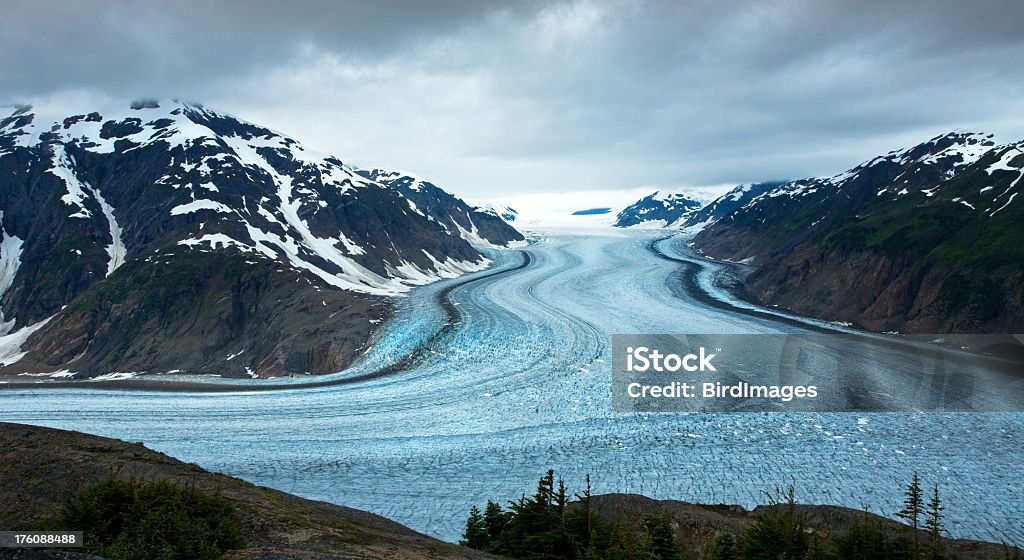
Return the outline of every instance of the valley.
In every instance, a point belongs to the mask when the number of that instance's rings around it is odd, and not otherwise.
[[[121,387],[27,388],[0,390],[0,420],[67,428],[135,441],[210,469],[306,497],[369,510],[446,540],[458,539],[468,506],[497,497],[512,499],[548,468],[555,468],[574,484],[590,472],[596,492],[632,492],[657,498],[752,506],[762,501],[762,492],[795,481],[800,496],[890,515],[900,507],[901,486],[911,471],[943,485],[952,536],[1021,542],[1024,510],[1015,475],[1022,457],[1024,418],[1014,413],[882,413],[621,414],[613,411],[609,389],[610,335],[617,333],[794,333],[835,327],[741,304],[716,287],[714,265],[692,274],[675,259],[688,260],[685,244],[661,241],[663,232],[603,230],[588,232],[539,234],[528,248],[486,252],[495,265],[486,272],[418,287],[396,301],[393,317],[376,336],[372,349],[348,369],[310,381],[338,384],[301,386],[292,377],[249,381],[203,378],[204,384],[230,384],[223,392],[157,392]],[[402,360],[418,347],[415,359],[387,375],[365,376]],[[685,286],[699,287],[705,296],[695,298]],[[1002,495],[999,501],[977,500],[979,495]],[[453,325],[446,318],[456,308],[460,320]],[[649,250],[652,242],[669,260]],[[447,291],[449,310],[438,296]],[[280,391],[257,390],[280,384]]]
[[[200,560],[523,558],[633,560],[1016,558],[1008,545],[1024,548],[1024,89],[1024,2],[710,2],[559,0],[548,2],[199,1],[148,2],[7,2],[0,27],[0,350],[0,521],[2,528],[82,531],[86,555],[121,560],[172,556]],[[77,553],[3,548],[53,543],[53,536],[0,535],[0,558],[79,558]]]

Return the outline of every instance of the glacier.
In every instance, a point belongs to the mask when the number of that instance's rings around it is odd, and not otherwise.
[[[448,541],[458,540],[470,505],[516,499],[552,467],[576,490],[589,472],[595,492],[633,492],[657,498],[753,506],[764,501],[764,492],[794,482],[801,502],[841,504],[891,516],[900,506],[903,486],[916,471],[926,483],[939,483],[952,536],[1024,543],[1024,495],[1020,491],[1020,465],[1024,459],[1024,413],[843,413],[619,414],[611,408],[610,337],[619,333],[763,333],[800,332],[823,325],[764,314],[755,316],[723,305],[711,305],[680,290],[681,264],[668,258],[697,259],[682,238],[663,239],[664,231],[595,231],[534,234],[532,244],[520,250],[487,250],[492,268],[412,289],[406,297],[396,299],[396,315],[378,334],[371,349],[350,369],[308,381],[353,381],[329,386],[300,386],[306,379],[288,378],[246,381],[252,388],[288,384],[277,391],[234,390],[228,393],[113,391],[92,387],[0,390],[0,420],[71,429],[134,441],[210,469],[303,496],[372,511]],[[722,303],[734,304],[713,280],[721,271],[709,265],[695,282]],[[386,375],[366,376],[412,355],[408,366]],[[448,301],[460,319],[452,325],[442,301]]]

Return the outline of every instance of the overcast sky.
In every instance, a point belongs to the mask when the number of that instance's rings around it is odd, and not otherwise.
[[[414,171],[463,196],[500,199],[514,194],[654,188],[718,187],[742,182],[834,174],[873,156],[956,128],[995,132],[999,141],[1024,139],[1024,1],[831,2],[819,0],[778,2],[666,1],[483,2],[479,1],[135,2],[7,0],[0,21],[0,104],[26,102],[53,107],[122,104],[139,97],[186,98],[279,130],[354,165],[394,167]]]

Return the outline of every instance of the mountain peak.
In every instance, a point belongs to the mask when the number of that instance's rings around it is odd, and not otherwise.
[[[843,177],[850,172],[886,162],[894,163],[906,166],[920,163],[927,164],[941,163],[946,159],[955,168],[961,168],[971,164],[995,146],[994,134],[958,130],[954,130],[934,137],[912,147],[893,150],[885,155],[876,157],[845,173],[833,177],[833,183],[836,177]]]
[[[686,193],[657,190],[652,193],[643,197],[618,213],[613,225],[617,227],[666,227],[683,222],[690,214],[703,206],[705,202]]]
[[[375,215],[393,222],[380,224],[384,231],[407,220],[423,221],[411,230],[433,229],[431,235],[451,236],[444,227],[415,210],[403,194],[356,173],[337,159],[307,149],[290,137],[195,102],[138,100],[115,112],[84,112],[43,123],[24,107],[0,122],[0,157],[18,150],[38,160],[43,177],[58,179],[63,190],[57,208],[67,208],[65,216],[74,219],[106,218],[116,247],[118,265],[126,255],[146,250],[132,234],[141,234],[146,244],[159,244],[168,231],[177,231],[173,244],[190,249],[228,247],[268,258],[284,257],[292,265],[305,269],[334,287],[372,293],[397,294],[431,276],[448,258],[478,264],[483,260],[467,246],[458,249],[447,242],[434,242],[431,256],[401,249],[401,244],[365,231],[366,224],[349,223],[338,208],[358,208],[360,204],[374,206]],[[148,218],[122,227],[124,214],[137,205]],[[364,187],[392,190],[393,195],[357,194]],[[179,225],[160,225],[161,235],[147,230],[169,219]],[[436,210],[442,213],[448,204],[447,198]],[[164,214],[155,225],[153,211]]]
[[[505,217],[509,214],[472,206],[452,195],[431,182],[415,175],[404,171],[375,168],[373,169],[357,169],[356,172],[362,176],[398,191],[406,198],[414,211],[441,225],[445,230],[456,234],[471,244],[478,247],[503,247],[512,246],[524,242],[525,238],[508,224],[515,218],[513,210],[512,220]]]
[[[96,327],[76,314],[98,312],[128,296],[160,304],[146,313],[198,302],[198,297],[257,276],[259,286],[280,285],[280,277],[300,286],[304,304],[264,303],[299,322],[298,309],[329,306],[332,301],[374,301],[406,293],[411,287],[481,269],[491,262],[473,246],[504,246],[523,237],[497,216],[474,208],[432,184],[412,178],[409,185],[384,183],[385,178],[409,177],[395,173],[373,179],[360,174],[337,158],[309,150],[289,136],[194,102],[137,100],[117,110],[87,111],[45,119],[23,107],[0,121],[0,173],[8,195],[0,199],[1,274],[0,334],[51,325],[52,333]],[[338,347],[331,345],[330,359],[318,362],[275,356],[273,347],[260,350],[250,345],[254,370],[267,371],[267,362],[289,371],[332,370],[341,363]],[[254,300],[238,301],[231,309],[217,307],[233,300],[219,296],[215,306],[241,329],[216,344],[229,356],[228,345],[252,343],[230,337],[245,330]],[[82,352],[93,352],[82,370],[122,367],[108,340],[92,349],[60,350],[70,364]],[[193,299],[176,302],[161,279],[173,277],[176,291]],[[142,312],[124,324],[136,329],[157,327],[143,323],[151,316]],[[51,356],[49,347],[30,351],[32,356]],[[93,340],[103,333],[81,332],[82,340]],[[82,307],[68,304],[91,293]],[[353,318],[361,332],[370,327]]]
[[[992,134],[952,130],[909,148],[894,150],[836,176],[793,181],[751,197],[746,192],[734,192],[747,202],[733,205],[728,194],[708,207],[728,210],[709,216],[699,212],[691,221],[702,228],[693,240],[699,249],[718,258],[754,263],[759,268],[749,277],[748,288],[764,301],[845,322],[855,322],[884,330],[904,330],[908,325],[923,332],[938,332],[951,326],[964,329],[1006,328],[1019,322],[1019,305],[1015,309],[1013,295],[1019,292],[1020,255],[1013,237],[1021,228],[1021,205],[1017,198],[1024,179],[1024,152],[1013,144],[996,146]]]
[[[929,162],[941,157],[960,157],[959,165],[966,166],[975,161],[986,152],[995,146],[994,134],[963,131],[954,131],[936,137],[920,146],[930,148],[921,162]]]
[[[388,184],[394,186],[400,186],[415,191],[420,190],[424,185],[434,187],[434,184],[413,173],[403,170],[379,168],[371,169],[356,169],[359,174],[372,180]]]

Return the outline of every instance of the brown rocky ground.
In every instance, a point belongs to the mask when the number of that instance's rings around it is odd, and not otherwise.
[[[704,545],[720,532],[728,531],[738,534],[754,523],[757,518],[774,508],[785,505],[759,506],[751,511],[735,505],[713,505],[695,504],[672,500],[655,500],[641,495],[625,494],[607,494],[592,497],[592,512],[607,519],[615,520],[640,530],[640,523],[644,516],[668,511],[672,518],[677,537],[685,550],[692,557],[698,557]],[[823,540],[845,533],[854,522],[862,519],[867,515],[893,531],[897,532],[909,529],[893,520],[858,510],[832,505],[796,505],[806,515],[807,527]],[[1002,559],[1004,552],[1003,545],[973,540],[944,538],[948,551],[962,560],[977,560]]]

